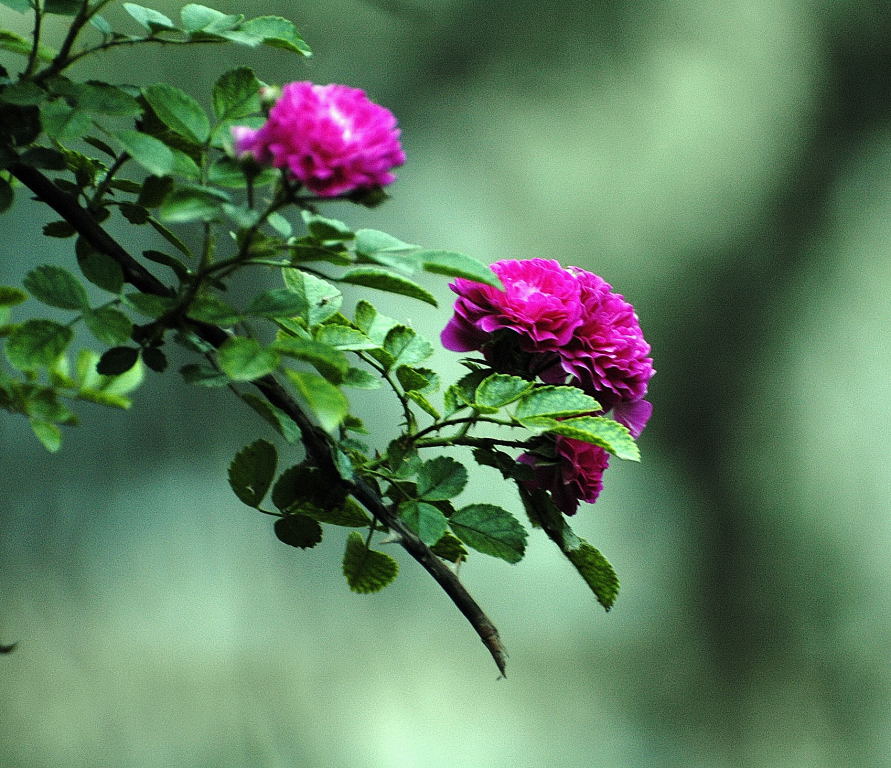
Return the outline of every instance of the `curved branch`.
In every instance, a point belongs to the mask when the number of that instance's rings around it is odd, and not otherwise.
[[[365,479],[354,475],[351,479],[342,481],[348,492],[376,518],[399,536],[401,545],[436,581],[472,626],[493,658],[501,674],[505,676],[506,652],[495,626],[452,571],[393,511]],[[8,170],[35,194],[37,199],[49,206],[61,216],[92,246],[113,259],[121,266],[126,281],[143,293],[169,296],[175,293],[138,262],[96,222],[92,215],[69,194],[62,190],[37,169],[20,163],[9,165]],[[284,411],[300,428],[307,453],[317,465],[334,477],[340,476],[334,457],[333,446],[327,433],[314,424],[299,405],[271,374],[251,382],[269,403]],[[218,326],[188,320],[190,328],[203,340],[215,348],[220,347],[231,335]]]

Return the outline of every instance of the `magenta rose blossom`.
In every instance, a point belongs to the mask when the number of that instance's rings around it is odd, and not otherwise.
[[[259,162],[286,169],[311,192],[324,197],[331,197],[355,190],[383,186],[396,180],[392,169],[405,163],[405,156],[400,144],[396,118],[389,110],[369,100],[362,90],[338,84],[318,85],[306,81],[284,84],[280,97],[270,110],[266,123],[256,131],[239,125],[232,129],[237,155],[249,153]]]
[[[550,461],[534,454],[522,454],[517,461],[530,465],[534,471],[534,479],[525,483],[528,488],[538,488],[549,491],[555,506],[565,515],[575,515],[580,500],[592,503],[596,501],[603,487],[602,477],[609,464],[609,454],[601,447],[585,442],[557,436],[554,445],[554,460]]]
[[[441,334],[442,346],[453,351],[484,350],[496,331],[507,330],[518,334],[518,343],[525,352],[535,352],[556,349],[569,342],[581,321],[580,286],[577,279],[553,260],[532,259],[528,260],[504,260],[491,265],[491,269],[502,281],[504,290],[460,277],[449,285],[458,296],[454,309],[454,315]]]

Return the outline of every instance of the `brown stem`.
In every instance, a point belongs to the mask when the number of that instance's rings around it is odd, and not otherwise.
[[[465,617],[479,636],[495,662],[501,674],[505,675],[506,653],[495,626],[447,565],[407,527],[364,478],[354,475],[351,479],[343,481],[349,493],[368,509],[372,515],[400,537],[400,544],[435,580]],[[160,281],[137,261],[97,223],[93,216],[70,195],[62,190],[38,170],[24,164],[16,163],[9,166],[8,171],[36,194],[37,199],[49,206],[61,216],[92,246],[113,259],[121,266],[126,281],[142,292],[165,296],[174,295],[174,291]],[[285,412],[300,428],[307,453],[317,465],[334,477],[339,476],[329,436],[311,421],[298,404],[271,374],[252,382],[268,402]],[[230,337],[226,331],[214,325],[189,321],[189,327],[203,340],[217,349]]]

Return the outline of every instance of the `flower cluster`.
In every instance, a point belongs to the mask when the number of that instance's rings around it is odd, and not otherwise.
[[[480,351],[496,370],[556,384],[574,385],[597,399],[605,413],[626,426],[634,437],[639,436],[652,413],[652,405],[644,399],[649,381],[654,372],[649,345],[645,342],[634,307],[599,276],[578,267],[564,268],[552,259],[504,260],[492,265],[505,290],[460,278],[449,285],[457,295],[454,314],[440,336],[445,347],[454,351]],[[523,455],[520,460],[535,467],[535,486],[549,490],[556,504],[567,514],[574,514],[579,500],[594,501],[602,488],[602,475],[608,464],[608,454],[597,446],[559,437],[543,450]]]
[[[338,84],[319,85],[304,81],[284,84],[280,96],[270,110],[266,123],[257,131],[240,125],[232,129],[236,154],[251,154],[258,162],[285,169],[311,192],[324,197],[331,197],[358,190],[383,186],[396,180],[392,169],[405,163],[405,156],[400,144],[396,118],[389,110],[369,100],[362,90]]]

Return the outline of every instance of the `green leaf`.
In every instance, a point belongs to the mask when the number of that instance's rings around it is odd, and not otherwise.
[[[351,590],[363,594],[376,592],[382,589],[394,580],[398,573],[398,562],[388,555],[369,549],[366,545],[362,536],[356,532],[351,532],[348,538],[343,561],[343,571]]]
[[[17,288],[9,286],[4,286],[0,285],[0,307],[11,307],[22,303],[28,299],[28,294]]]
[[[59,93],[74,101],[79,109],[88,113],[124,117],[136,117],[142,114],[143,109],[135,98],[124,90],[107,83],[96,81],[82,83],[63,81],[53,87],[54,92]]]
[[[306,321],[308,327],[313,327],[327,320],[339,311],[343,298],[341,292],[332,285],[321,279],[297,269],[283,270],[283,276],[286,287],[292,291],[303,296],[305,307],[297,314]]]
[[[483,553],[503,559],[510,563],[520,562],[524,554],[527,532],[515,517],[500,507],[488,504],[473,504],[460,509],[449,518],[449,523],[455,535],[469,546]]]
[[[516,409],[515,416],[520,420],[541,416],[552,417],[562,417],[588,413],[601,410],[601,406],[594,398],[587,395],[578,388],[570,386],[540,386],[522,397]]]
[[[401,365],[407,365],[412,366],[432,356],[433,348],[431,344],[419,336],[411,329],[405,326],[395,326],[387,334],[383,343],[383,348],[393,357],[394,361],[388,368],[395,368]]]
[[[94,336],[101,342],[112,345],[125,343],[130,337],[132,332],[132,323],[126,315],[112,307],[102,307],[94,311],[90,310],[84,312],[84,322]]]
[[[142,94],[160,120],[168,127],[176,133],[199,144],[206,142],[210,134],[210,123],[203,109],[193,97],[181,90],[165,83],[159,83],[142,88]]]
[[[321,325],[317,330],[315,336],[316,340],[331,347],[344,351],[356,351],[374,349],[379,346],[359,330],[347,326],[336,324]]]
[[[282,436],[288,442],[292,444],[299,442],[301,435],[300,429],[290,416],[264,399],[250,393],[241,393],[241,398]]]
[[[73,335],[72,329],[49,320],[33,319],[15,327],[9,337],[5,349],[6,357],[12,365],[21,370],[32,370],[51,367],[71,342]]]
[[[254,298],[245,310],[246,314],[270,318],[283,318],[301,316],[305,316],[308,310],[306,295],[302,292],[293,291],[287,288],[268,290]]]
[[[74,16],[80,11],[84,4],[84,0],[44,0],[43,5],[43,12],[61,15]]]
[[[297,391],[325,430],[332,433],[348,414],[349,404],[346,398],[340,390],[320,375],[310,372],[301,372],[288,369],[286,373],[293,383]]]
[[[265,496],[275,475],[277,464],[277,453],[275,447],[266,440],[257,440],[240,450],[235,456],[228,469],[228,480],[237,497],[248,506],[257,507]]]
[[[618,594],[620,584],[617,575],[608,560],[595,548],[583,539],[579,539],[579,547],[572,549],[564,549],[565,554],[594,593],[599,603],[608,611],[614,604]]]
[[[10,208],[14,199],[14,194],[12,186],[4,179],[0,177],[0,212],[4,212]]]
[[[117,376],[125,373],[133,368],[136,364],[139,358],[139,349],[126,346],[117,346],[109,349],[103,354],[96,365],[96,372],[104,376]]]
[[[480,383],[474,395],[476,405],[496,410],[518,399],[528,392],[533,387],[533,383],[520,377],[497,373],[489,376]]]
[[[38,300],[53,307],[76,310],[88,306],[87,295],[82,285],[71,273],[60,267],[49,265],[41,265],[29,272],[23,282],[26,289]]]
[[[529,428],[597,445],[621,459],[640,461],[639,448],[625,426],[605,417],[584,416],[576,418],[559,421],[545,417],[536,417],[522,420],[523,425]]]
[[[174,223],[180,223],[198,220],[208,220],[220,218],[223,210],[222,206],[229,201],[229,196],[224,192],[211,187],[195,185],[189,185],[176,188],[166,197],[160,208],[160,216],[163,221]]]
[[[114,33],[113,29],[107,20],[102,16],[98,14],[95,14],[90,17],[89,23],[97,29],[106,37],[110,38]]]
[[[31,0],[0,0],[0,4],[7,6],[21,13],[24,13],[31,9]]]
[[[124,129],[111,132],[111,134],[137,162],[152,174],[159,176],[167,175],[172,172],[174,162],[171,150],[163,142],[156,138],[135,130]]]
[[[382,385],[382,379],[375,375],[365,370],[359,368],[351,367],[344,378],[342,384],[353,388],[370,390],[379,389]]]
[[[351,240],[355,237],[351,229],[343,222],[306,211],[302,211],[302,217],[306,225],[311,238],[318,241],[328,243],[340,243]]]
[[[177,28],[170,19],[158,11],[133,3],[123,3],[123,7],[126,12],[138,22],[152,32],[163,30],[175,30]]]
[[[397,321],[377,312],[374,306],[361,299],[356,305],[355,314],[355,323],[363,333],[379,346],[382,346],[389,332],[398,325]]]
[[[122,288],[124,279],[122,267],[110,256],[93,248],[87,241],[80,236],[75,243],[75,251],[78,264],[82,274],[87,280],[101,288],[112,293],[119,294]]]
[[[240,25],[239,31],[254,35],[261,39],[264,45],[280,48],[300,54],[307,57],[311,56],[312,52],[300,35],[293,23],[284,18],[276,16],[262,16],[248,20]]]
[[[62,437],[60,428],[52,423],[31,418],[29,422],[33,432],[46,449],[53,453],[57,452],[61,447]]]
[[[433,370],[426,368],[415,368],[408,366],[401,366],[396,372],[396,376],[400,384],[405,391],[416,391],[426,393],[436,391],[439,385],[439,375]]]
[[[260,111],[261,106],[259,95],[261,84],[253,70],[247,67],[240,67],[229,71],[220,76],[213,86],[212,95],[214,114],[219,122],[228,121],[254,114]]]
[[[187,316],[198,321],[226,327],[234,325],[240,321],[241,315],[238,311],[216,296],[209,293],[201,293],[192,303],[187,312]]]
[[[422,464],[418,472],[416,493],[419,498],[429,500],[445,500],[453,498],[461,492],[467,483],[467,471],[464,466],[454,459],[444,456],[439,456]]]
[[[349,367],[346,357],[340,352],[323,343],[292,337],[281,337],[271,347],[281,355],[309,362],[327,379],[335,383],[340,383],[346,375]]]
[[[454,277],[461,277],[490,285],[503,291],[503,286],[500,280],[487,265],[467,255],[455,252],[440,250],[424,250],[415,253],[413,257],[422,264],[423,269],[429,272]]]
[[[40,118],[43,128],[48,136],[59,141],[70,140],[80,138],[92,129],[92,118],[89,113],[68,105],[61,99],[45,102],[40,105]]]
[[[414,273],[417,269],[417,261],[411,257],[410,253],[420,250],[419,246],[406,243],[386,233],[370,229],[360,229],[355,234],[355,249],[358,256],[364,261],[369,261],[400,270],[408,274]]]
[[[339,278],[341,282],[373,288],[379,290],[411,297],[425,302],[437,307],[437,301],[429,292],[413,281],[399,275],[383,270],[370,267],[360,267],[348,271]]]
[[[0,50],[6,50],[24,56],[30,56],[32,46],[32,42],[18,34],[7,29],[0,29]],[[41,44],[38,49],[37,57],[41,61],[48,62],[55,58],[58,52],[53,49]],[[10,5],[14,0],[0,0],[0,4]],[[28,0],[22,0],[22,2],[28,2]]]
[[[415,390],[410,390],[405,393],[407,398],[415,403],[420,407],[428,414],[437,420],[441,418],[441,415],[434,405],[428,400],[426,396],[419,391]]]
[[[170,230],[155,219],[150,217],[149,223],[165,240],[186,256],[194,259],[194,255],[191,251],[179,237]]]
[[[453,563],[459,563],[465,560],[468,554],[467,550],[459,539],[450,533],[447,533],[430,548],[437,556]]]
[[[188,4],[181,9],[181,18],[185,31],[192,33],[201,31],[214,32],[230,29],[242,21],[244,15],[228,15],[214,9],[198,4]]]
[[[290,514],[276,520],[274,524],[274,534],[281,542],[290,546],[305,549],[314,547],[321,541],[323,534],[322,529],[318,522],[306,516],[297,514]]]
[[[444,535],[448,528],[448,521],[444,514],[436,507],[424,502],[411,500],[398,505],[400,516],[404,519],[409,528],[417,534],[421,541],[430,546],[436,543]]]
[[[213,368],[207,365],[195,364],[188,364],[180,367],[180,372],[186,382],[192,385],[213,388],[227,386],[230,381],[229,377]]]
[[[249,338],[236,336],[228,339],[219,349],[217,353],[218,362],[222,370],[232,379],[238,381],[248,381],[262,377],[272,372],[278,365],[280,359],[274,351],[263,346],[256,340]]]
[[[174,308],[176,301],[173,297],[160,296],[153,294],[138,293],[134,292],[123,295],[124,303],[142,314],[154,319],[159,318]]]

